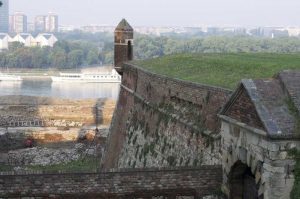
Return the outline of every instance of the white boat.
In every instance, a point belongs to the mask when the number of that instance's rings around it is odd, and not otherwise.
[[[8,74],[0,73],[0,81],[22,81],[22,80],[21,76],[13,75]]]
[[[51,76],[52,81],[55,82],[75,82],[94,83],[120,83],[121,81],[121,77],[114,68],[111,72],[97,73],[60,73],[60,76]]]

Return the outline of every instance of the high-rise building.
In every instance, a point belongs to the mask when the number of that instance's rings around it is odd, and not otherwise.
[[[46,32],[58,32],[58,16],[55,14],[51,13],[50,12],[46,18],[45,22],[45,26]]]
[[[9,0],[1,0],[2,2],[2,6],[0,8],[0,32],[7,33],[9,29]]]
[[[17,12],[10,18],[12,22],[12,27],[11,25],[12,31],[12,32],[19,33],[26,33],[27,31],[27,17],[24,13],[20,12]]]
[[[38,32],[45,32],[46,28],[46,16],[42,15],[38,15],[40,16],[36,16],[35,19],[34,23],[35,31]]]
[[[27,24],[27,32],[34,32],[35,31],[34,24],[35,23],[29,22]]]
[[[11,15],[9,17],[9,32],[13,32],[14,30],[14,26],[13,28],[14,23],[13,25],[14,17],[15,16]]]

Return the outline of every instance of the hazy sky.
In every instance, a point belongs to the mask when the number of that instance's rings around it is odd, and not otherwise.
[[[144,25],[147,26],[182,26],[205,25],[216,25],[255,26],[285,26],[289,25],[300,26],[300,0],[82,0],[10,0],[10,12],[19,11],[24,11],[29,17],[30,21],[34,15],[44,14],[51,10],[59,15],[60,24],[67,25],[104,24],[113,25],[117,24],[120,19],[124,17],[134,26]]]

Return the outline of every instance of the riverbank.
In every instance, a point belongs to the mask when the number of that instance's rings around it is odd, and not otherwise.
[[[72,168],[78,164],[88,166],[93,162],[93,168],[99,165],[99,158],[101,157],[108,133],[109,128],[115,106],[115,101],[106,99],[92,99],[78,100],[43,97],[19,96],[2,96],[0,99],[0,170],[40,170],[49,169],[51,170]],[[32,147],[26,146],[27,140],[32,140]]]
[[[115,101],[108,99],[89,99],[79,100],[63,99],[47,97],[17,96],[2,96],[0,99],[0,127],[39,127],[37,126],[46,127],[80,127],[88,125],[99,125],[97,124],[109,125],[110,123],[115,106]]]

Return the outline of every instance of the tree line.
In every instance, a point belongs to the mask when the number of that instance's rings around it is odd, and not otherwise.
[[[3,67],[26,68],[46,68],[53,67],[62,69],[78,67],[78,66],[98,64],[99,62],[99,50],[96,46],[91,44],[87,42],[79,41],[81,42],[58,41],[53,48],[49,47],[24,47],[24,45],[18,42],[11,43],[8,50],[0,53],[0,66]]]
[[[59,40],[53,48],[47,47],[24,47],[21,43],[15,42],[11,43],[9,50],[0,53],[0,67],[29,68],[48,68],[52,67],[61,69],[65,69],[100,64],[113,64],[113,51],[114,45],[112,33],[85,33],[78,31],[67,33],[59,33],[57,36]],[[284,53],[296,53],[300,52],[300,38],[292,37],[287,37],[271,39],[258,37],[242,36],[219,36],[197,37],[164,36],[154,36],[135,34],[134,53],[135,59],[148,59],[171,54],[186,53],[230,53],[253,52]]]

